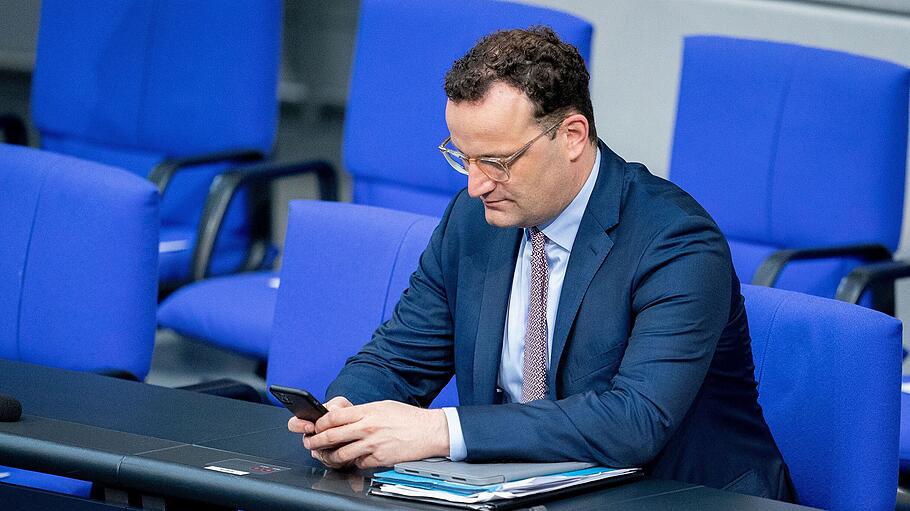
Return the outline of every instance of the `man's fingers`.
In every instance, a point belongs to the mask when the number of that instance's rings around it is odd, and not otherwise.
[[[363,418],[363,406],[367,405],[355,406],[352,405],[333,409],[316,421],[315,426],[315,432],[321,433],[327,430],[356,422]]]
[[[317,461],[329,468],[338,469],[344,468],[349,464],[337,461],[336,461],[332,450],[324,450],[322,451],[311,451],[311,456]]]
[[[352,408],[353,406],[348,399],[342,396],[337,396],[323,404],[330,413],[317,420],[312,431],[307,432],[307,434],[324,431],[330,428],[340,426],[353,421],[349,416],[339,412],[343,410]]]
[[[331,428],[313,435],[307,435],[304,439],[304,444],[308,449],[315,450],[334,449],[339,447],[361,439],[366,435],[358,426],[351,424]]]
[[[337,396],[324,403],[324,406],[330,411],[337,409],[342,408],[352,407],[353,405],[348,399],[343,396]]]
[[[307,434],[311,434],[315,432],[315,425],[311,422],[300,419],[292,416],[288,422],[288,428],[291,432],[298,433]]]
[[[323,458],[334,466],[347,466],[357,461],[360,458],[370,455],[370,450],[364,441],[356,441],[335,449],[329,449],[318,451]]]
[[[329,466],[328,465],[322,453],[318,451],[310,451],[310,454],[313,459],[327,466]]]
[[[385,466],[371,453],[354,460],[355,467],[362,469],[366,469],[380,467]]]

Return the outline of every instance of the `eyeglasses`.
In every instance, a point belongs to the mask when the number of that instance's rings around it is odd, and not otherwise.
[[[468,175],[468,167],[472,162],[490,179],[497,182],[507,182],[510,178],[510,166],[538,140],[558,127],[566,119],[563,118],[539,134],[511,155],[506,157],[480,157],[470,158],[457,150],[447,147],[451,140],[451,135],[440,144],[438,148],[450,166],[461,174]]]

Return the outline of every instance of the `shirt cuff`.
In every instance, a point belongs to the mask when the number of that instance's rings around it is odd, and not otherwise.
[[[457,409],[453,407],[443,407],[442,409],[446,416],[449,436],[449,444],[450,452],[448,457],[453,461],[461,461],[465,459],[467,455],[463,434]]]

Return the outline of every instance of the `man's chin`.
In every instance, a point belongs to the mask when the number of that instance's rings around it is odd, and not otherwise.
[[[518,227],[521,222],[512,215],[507,214],[506,212],[485,207],[485,218],[487,223],[495,227],[504,228]]]

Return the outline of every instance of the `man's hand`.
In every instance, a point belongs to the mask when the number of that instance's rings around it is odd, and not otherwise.
[[[288,423],[291,431],[304,433],[303,443],[306,448],[310,449],[313,457],[331,468],[342,468],[352,464],[360,468],[391,466],[399,462],[449,455],[448,425],[444,412],[438,409],[428,410],[393,401],[383,401],[354,406],[345,398],[337,397],[325,404],[330,411],[316,422],[314,430],[308,428],[312,423],[301,421],[302,425],[294,424],[294,418]]]
[[[305,435],[310,435],[315,433],[316,429],[314,423],[292,416],[288,423],[288,429],[292,432],[297,433],[301,433]],[[339,408],[352,407],[352,403],[346,398],[342,396],[336,397],[323,404],[327,410],[331,411]]]

